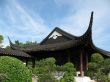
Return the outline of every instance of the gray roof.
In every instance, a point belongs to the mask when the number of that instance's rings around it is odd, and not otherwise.
[[[26,52],[39,51],[50,51],[61,50],[73,47],[77,46],[81,44],[81,41],[77,40],[71,40],[66,42],[60,43],[51,44],[45,45],[39,45],[27,46],[23,46],[23,47],[18,45],[12,44],[11,45],[12,48],[16,50],[21,50]]]
[[[0,48],[0,55],[12,56],[23,57],[30,58],[31,56],[26,53],[22,51],[9,49]]]

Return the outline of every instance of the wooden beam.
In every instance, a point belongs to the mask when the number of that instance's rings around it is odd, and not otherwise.
[[[80,59],[80,75],[83,76],[84,76],[83,69],[83,55],[81,50]]]

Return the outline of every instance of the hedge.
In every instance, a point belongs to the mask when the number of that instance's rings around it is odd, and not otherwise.
[[[1,56],[0,59],[0,74],[5,74],[8,78],[7,80],[6,78],[4,82],[32,82],[32,75],[30,71],[25,65],[24,63],[23,65],[23,62],[13,57],[3,56]]]

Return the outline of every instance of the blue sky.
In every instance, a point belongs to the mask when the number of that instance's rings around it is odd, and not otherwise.
[[[78,36],[83,35],[83,34],[87,29],[89,22],[90,15],[91,11],[94,11],[94,15],[93,32],[93,41],[95,45],[103,49],[110,51],[110,0],[0,0],[0,35],[1,33],[4,37],[4,41],[3,45],[9,45],[8,39],[7,36],[9,36],[13,42],[16,40],[18,40],[22,42],[29,41],[35,41],[39,42],[49,34],[55,27],[59,27],[64,30],[74,35]]]

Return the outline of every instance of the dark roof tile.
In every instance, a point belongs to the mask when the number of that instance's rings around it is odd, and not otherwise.
[[[15,56],[22,57],[26,57],[27,58],[32,57],[30,55],[22,51],[14,50],[8,49],[0,48],[0,55]]]

